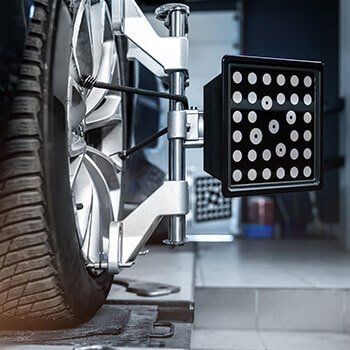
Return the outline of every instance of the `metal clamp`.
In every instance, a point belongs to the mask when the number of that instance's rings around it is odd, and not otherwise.
[[[161,77],[168,77],[168,73],[172,71],[184,71],[188,76],[188,40],[185,35],[168,37],[162,37],[158,35],[134,0],[114,0],[112,3],[112,20],[114,31],[125,35],[129,38],[130,42],[128,53],[128,58],[137,60],[149,69],[155,75]],[[173,6],[169,9],[162,6],[157,11],[157,18],[161,20],[167,20],[167,15]],[[186,11],[190,10],[186,5]],[[185,10],[181,6],[181,11]]]
[[[185,141],[184,146],[187,148],[199,148],[203,146],[204,128],[204,123],[203,112],[196,109],[192,109],[190,110],[182,110],[172,111],[168,112],[168,139],[184,139]]]
[[[187,132],[186,127],[186,111],[184,110],[178,110],[176,111],[172,111],[168,112],[168,138],[169,140],[174,139],[186,139]]]
[[[187,148],[199,148],[203,147],[204,143],[204,118],[203,111],[200,111],[197,109],[186,110],[186,126],[187,130],[186,139],[184,146]]]
[[[189,191],[187,181],[167,181],[122,221],[111,222],[109,236],[108,269],[111,273],[119,273],[122,267],[125,267],[133,263],[139,252],[143,247],[161,220],[163,216],[180,215],[186,215],[189,211]]]

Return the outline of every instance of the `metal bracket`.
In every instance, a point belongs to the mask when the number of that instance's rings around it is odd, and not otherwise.
[[[119,273],[121,268],[131,264],[136,258],[139,252],[145,244],[161,220],[163,216],[180,215],[186,215],[189,211],[189,190],[187,181],[167,181],[122,221],[111,222],[110,227],[109,242],[108,265],[108,270],[112,273]]]
[[[159,77],[168,77],[169,72],[174,71],[184,71],[188,77],[188,39],[184,36],[161,37],[156,32],[134,0],[112,0],[112,16],[113,30],[117,33],[126,35],[131,42],[129,46],[128,55],[128,59],[136,59],[149,69],[152,73]],[[157,19],[164,20],[160,14]]]
[[[168,139],[184,139],[184,146],[187,148],[198,148],[203,147],[204,131],[204,119],[203,112],[196,109],[192,109],[188,110],[182,110],[172,111],[168,112]]]
[[[186,110],[186,122],[187,132],[186,139],[184,145],[187,148],[199,148],[203,147],[204,143],[204,118],[203,111],[199,111],[198,109],[193,109],[189,110]]]

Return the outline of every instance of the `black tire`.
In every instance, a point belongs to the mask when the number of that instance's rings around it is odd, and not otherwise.
[[[59,17],[69,10],[70,17],[74,16],[74,9],[79,1],[73,0],[68,4],[58,0],[35,0],[35,14],[29,29],[17,91],[13,101],[11,113],[5,126],[1,149],[0,188],[0,328],[56,328],[70,326],[84,321],[92,317],[105,301],[112,282],[112,276],[105,272],[97,276],[90,274],[85,267],[77,236],[69,180],[69,175],[65,111],[61,103],[52,94],[53,68],[56,46],[59,47]]]

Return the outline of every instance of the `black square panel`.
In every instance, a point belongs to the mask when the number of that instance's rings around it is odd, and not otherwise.
[[[222,181],[222,188],[224,195],[229,196],[317,189],[321,184],[321,146],[323,105],[322,90],[322,64],[318,62],[283,60],[247,57],[239,57],[225,56],[223,60],[222,74],[205,87],[205,169]],[[215,159],[217,152],[222,153]]]
[[[221,182],[216,179],[212,177],[207,176],[205,177],[198,177],[195,182],[195,196],[196,200],[195,205],[195,217],[197,222],[203,222],[216,220],[229,219],[232,215],[232,210],[231,199],[226,198],[222,196],[221,189]]]

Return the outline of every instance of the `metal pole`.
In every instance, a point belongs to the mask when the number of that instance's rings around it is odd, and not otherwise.
[[[169,139],[169,181],[184,181],[186,176],[185,171],[185,154],[184,139]],[[180,4],[169,10],[168,19],[169,33],[172,37],[176,36],[178,37],[185,36],[187,31],[187,19],[189,11],[187,6]],[[173,246],[180,246],[186,243],[186,220],[184,215],[169,216],[169,228],[168,239],[164,243]],[[184,95],[185,89],[186,77],[184,71],[174,71],[169,74],[170,78],[170,93],[180,95]],[[182,102],[170,101],[169,111],[179,110],[183,110],[184,106]]]

